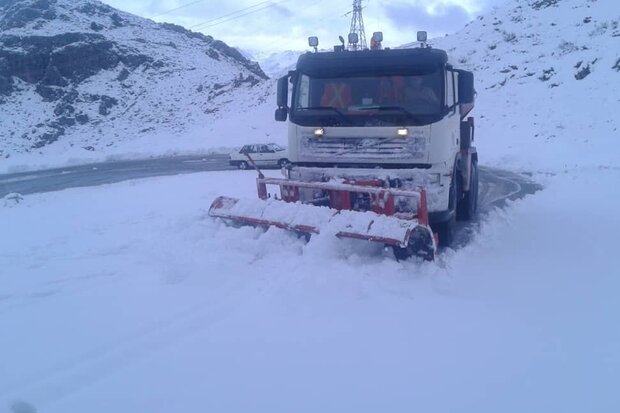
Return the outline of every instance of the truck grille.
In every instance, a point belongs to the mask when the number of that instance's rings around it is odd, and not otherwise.
[[[301,151],[300,155],[304,158],[316,158],[337,157],[341,159],[402,159],[407,158],[424,159],[426,151],[426,139],[423,137],[417,137],[405,139],[399,138],[359,138],[325,137],[321,138],[305,137],[302,141]]]

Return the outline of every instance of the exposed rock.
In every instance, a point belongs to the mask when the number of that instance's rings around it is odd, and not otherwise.
[[[52,125],[52,132],[47,132],[41,135],[37,141],[32,146],[33,149],[41,148],[58,140],[60,136],[62,136],[65,132],[64,128],[60,127],[57,125]]]
[[[44,86],[65,86],[71,83],[76,84],[102,71],[116,67],[119,62],[132,69],[144,63],[153,60],[150,57],[120,46],[101,35],[88,33],[68,33],[49,37],[41,36],[3,36],[0,40],[0,62],[0,77],[16,76],[28,83],[40,83]],[[1,91],[7,93],[7,81]],[[45,93],[44,97],[49,97],[49,93]]]
[[[543,74],[538,79],[545,82],[551,79],[555,74],[555,70],[552,66],[551,68],[543,70]]]
[[[258,63],[250,61],[244,56],[236,49],[229,46],[225,43],[219,40],[215,40],[212,44],[213,48],[219,51],[223,54],[232,58],[240,62],[249,70],[260,78],[265,80],[269,78],[261,69]]]
[[[51,7],[52,0],[39,0],[27,4],[23,4],[16,2],[6,1],[4,5],[7,9],[5,14],[0,19],[0,30],[7,30],[13,28],[19,28],[23,27],[29,23],[39,19],[50,20],[56,18],[56,12]]]
[[[535,0],[530,3],[530,5],[533,9],[537,10],[557,5],[558,4],[560,0]]]
[[[115,98],[107,96],[101,96],[100,98],[101,102],[99,106],[99,113],[102,115],[106,116],[110,113],[110,109],[116,105],[118,104],[118,100]]]
[[[574,76],[576,80],[581,80],[588,76],[591,72],[590,69],[590,65],[588,64],[580,69]]]
[[[175,126],[180,131],[190,117],[179,117],[178,102],[187,98],[183,90],[170,84],[171,79],[193,71],[201,74],[191,76],[191,92],[200,86],[207,92],[217,82],[223,85],[222,93],[231,93],[236,88],[250,88],[268,78],[257,63],[251,62],[236,50],[210,36],[188,30],[176,25],[155,23],[117,10],[96,0],[0,0],[0,112],[20,110],[20,106],[41,105],[32,124],[26,119],[18,120],[7,134],[10,138],[0,144],[0,157],[7,153],[6,147],[26,151],[53,143],[81,125],[93,125],[123,119],[135,132],[152,130],[148,122],[160,123],[177,122]],[[206,94],[197,97],[189,96],[185,105],[200,107],[211,96]],[[175,96],[168,102],[162,101],[157,89],[160,85]],[[129,34],[130,27],[140,27],[140,38]],[[202,64],[193,64],[193,53]],[[59,27],[67,28],[65,33],[59,33]],[[105,145],[79,145],[99,148]],[[38,94],[40,99],[32,99],[32,93]],[[16,107],[2,107],[9,102]],[[236,78],[231,73],[242,73]]]
[[[114,9],[111,7],[99,2],[95,3],[88,3],[80,5],[76,10],[80,13],[85,14],[89,16],[95,16],[106,15],[114,12]]]
[[[75,117],[76,121],[80,124],[82,125],[87,123],[89,122],[89,118],[88,115],[84,114],[77,114]]]
[[[121,27],[125,25],[125,21],[117,14],[119,13],[113,13],[110,17],[112,21],[112,24],[116,27]]]
[[[117,78],[117,80],[122,82],[128,78],[130,73],[126,68],[123,68],[119,74]]]
[[[47,86],[40,84],[36,86],[36,91],[44,100],[49,102],[58,100],[62,98],[65,93],[65,91],[63,88],[55,86]]]
[[[104,26],[95,22],[91,22],[90,28],[95,31],[100,31],[104,29]]]
[[[216,50],[212,49],[210,49],[206,52],[208,56],[216,60],[220,60],[220,58],[219,54]]]
[[[68,82],[60,73],[56,66],[52,65],[48,65],[48,66],[42,79],[41,82],[42,85],[51,86],[67,86]]]

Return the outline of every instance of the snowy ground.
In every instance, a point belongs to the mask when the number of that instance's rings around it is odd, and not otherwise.
[[[27,411],[28,406],[47,412],[307,411],[546,412],[617,412],[620,406],[617,384],[620,380],[619,278],[614,248],[619,229],[620,169],[585,168],[545,178],[546,190],[488,215],[470,246],[443,254],[436,264],[399,263],[379,247],[360,242],[316,238],[307,243],[279,230],[232,229],[205,216],[207,207],[216,195],[246,196],[255,190],[252,172],[218,172],[135,181],[100,187],[26,196],[22,202],[0,201],[0,220],[5,236],[0,238],[0,411]]]
[[[535,13],[525,2],[499,9],[438,46],[463,54],[462,61],[476,66],[479,94],[477,140],[482,165],[537,172],[545,190],[487,214],[470,244],[458,250],[443,252],[436,263],[397,262],[379,246],[318,236],[307,243],[279,230],[233,229],[206,217],[206,208],[217,195],[252,196],[255,190],[252,172],[211,172],[26,196],[22,201],[0,200],[0,364],[0,411],[79,412],[175,412],[179,411],[360,412],[619,412],[620,367],[620,272],[615,256],[620,224],[620,198],[616,109],[618,92],[615,42],[619,18],[611,0],[582,3],[567,0]],[[286,125],[273,122],[273,99],[245,114],[233,113],[199,129],[171,147],[165,135],[133,142],[87,159],[80,154],[53,148],[39,156],[2,159],[0,172],[112,157],[126,157],[214,150],[239,145],[245,140],[284,141]],[[593,73],[580,81],[574,77],[580,59]],[[549,40],[544,42],[548,27],[556,28]]]

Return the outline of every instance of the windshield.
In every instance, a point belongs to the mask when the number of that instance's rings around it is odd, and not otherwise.
[[[302,125],[316,124],[349,126],[419,124],[435,122],[441,116],[443,100],[443,79],[439,70],[431,73],[417,75],[326,77],[312,77],[303,73],[298,77],[292,111],[292,119]]]

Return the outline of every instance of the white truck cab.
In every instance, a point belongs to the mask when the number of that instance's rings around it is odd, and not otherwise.
[[[452,242],[455,218],[470,219],[476,212],[478,187],[477,152],[472,143],[474,135],[474,119],[468,116],[474,105],[473,73],[452,67],[445,51],[424,46],[412,49],[346,51],[337,47],[334,52],[307,53],[299,57],[296,68],[278,81],[278,108],[275,116],[277,121],[289,120],[288,134],[290,167],[286,170],[288,177],[303,180],[324,180],[329,179],[360,180],[381,179],[385,186],[407,188],[423,186],[429,194],[429,214],[431,223],[442,244],[448,245]],[[311,202],[320,195],[309,193],[304,201]],[[403,203],[400,207],[404,213],[409,207]],[[292,91],[289,100],[289,83]]]

